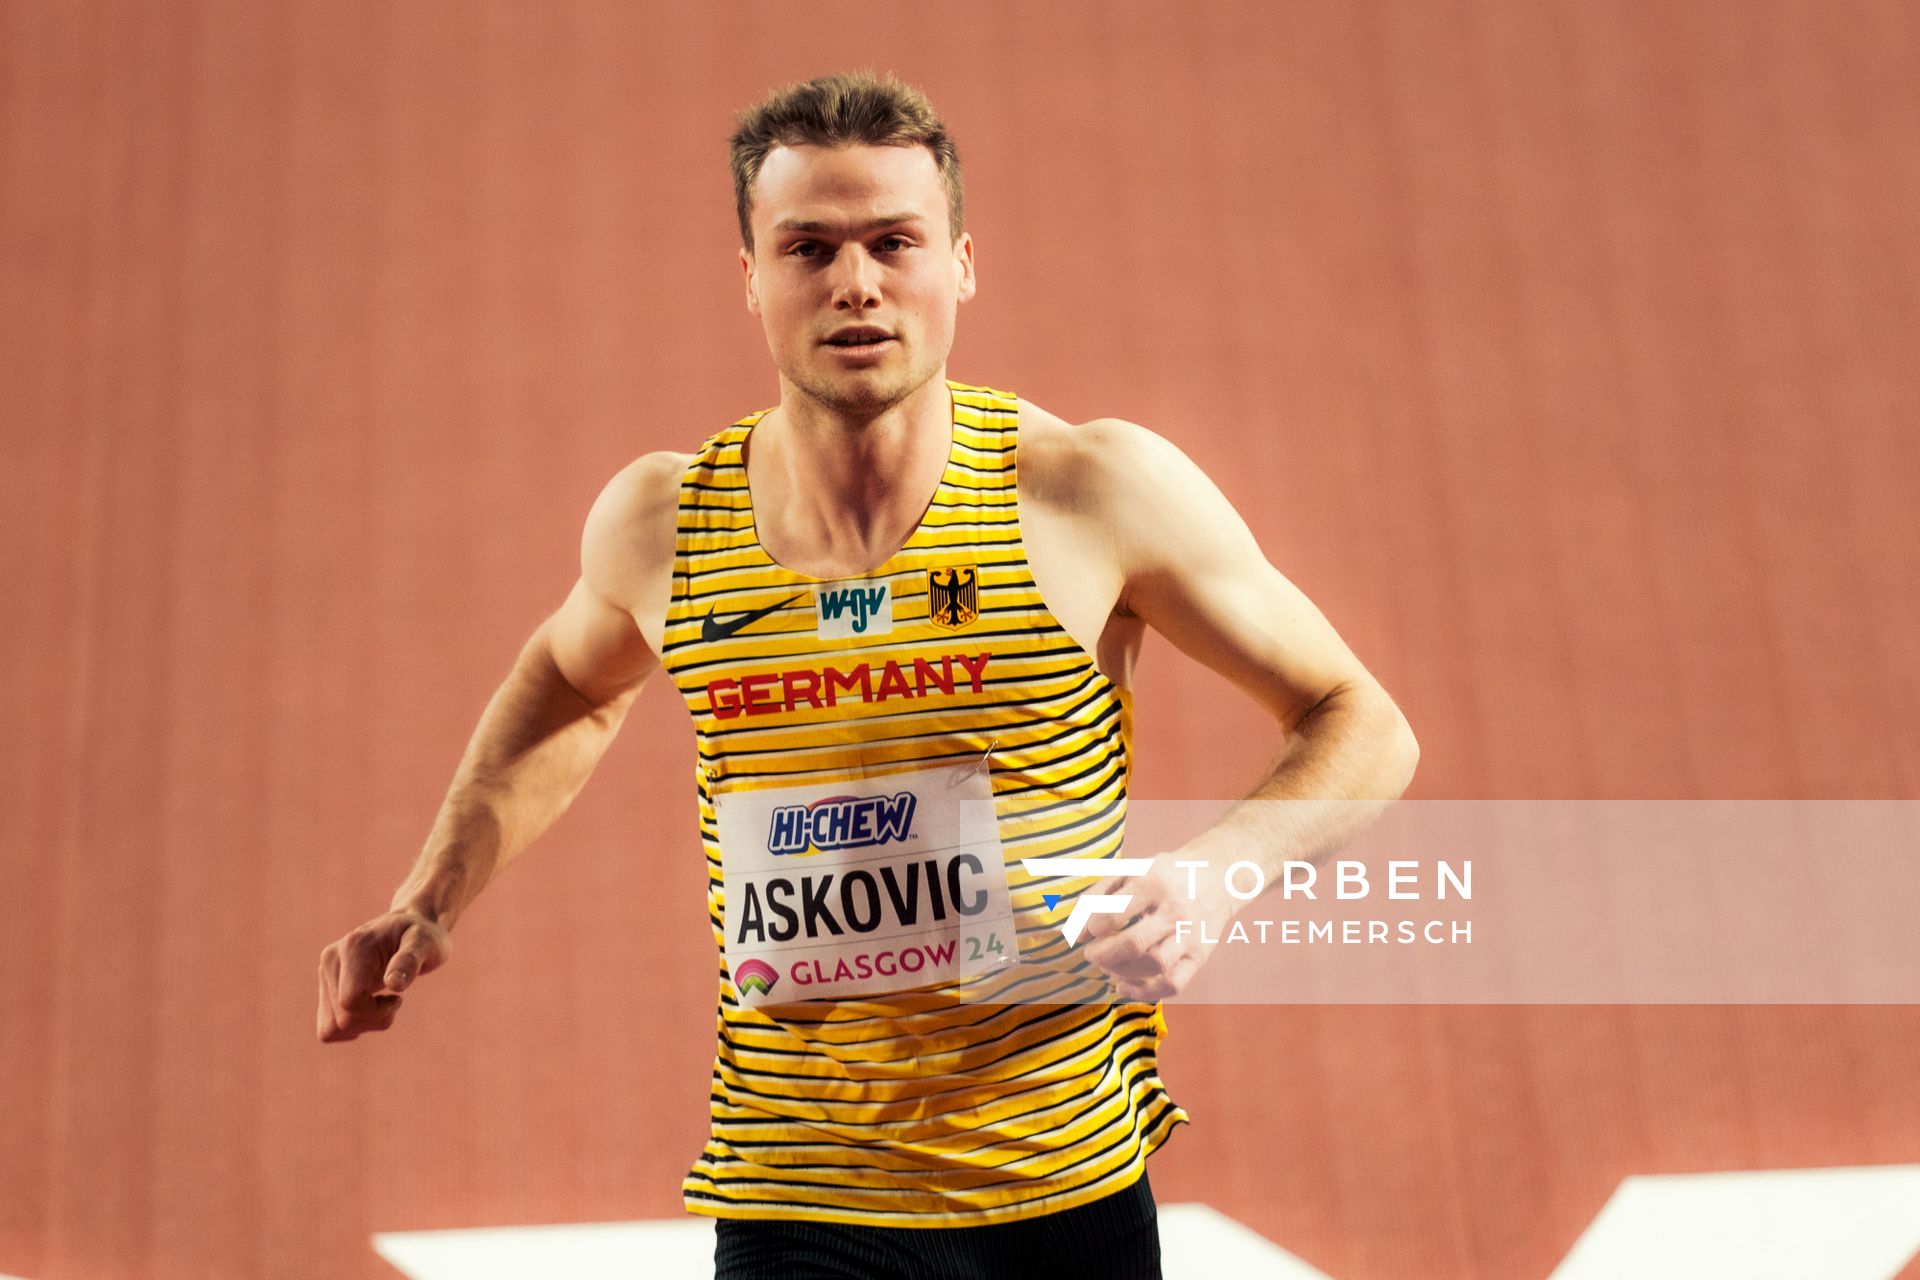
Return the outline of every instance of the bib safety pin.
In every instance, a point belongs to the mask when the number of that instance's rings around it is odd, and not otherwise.
[[[990,772],[991,758],[998,745],[998,738],[993,738],[979,757],[959,772],[950,776],[948,787],[958,786],[981,772]]]

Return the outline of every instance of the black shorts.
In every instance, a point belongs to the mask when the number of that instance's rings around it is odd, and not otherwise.
[[[1161,1280],[1161,1258],[1156,1209],[1145,1170],[1133,1185],[1081,1206],[1023,1220],[969,1227],[921,1228],[882,1227],[781,1220],[717,1219],[716,1224],[716,1280],[1013,1280],[1030,1275],[1056,1280]]]

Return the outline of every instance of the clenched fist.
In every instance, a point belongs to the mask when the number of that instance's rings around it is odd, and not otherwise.
[[[1155,1001],[1174,997],[1186,988],[1211,951],[1200,939],[1207,933],[1217,934],[1232,920],[1237,904],[1216,886],[1197,887],[1193,876],[1180,869],[1180,853],[1164,853],[1155,858],[1149,871],[1140,877],[1113,877],[1093,885],[1089,893],[1127,895],[1130,899],[1124,912],[1096,914],[1088,921],[1081,945],[1082,956],[1111,975],[1116,994],[1126,1000]]]
[[[319,964],[318,1038],[323,1042],[351,1040],[363,1032],[385,1030],[396,1017],[404,991],[415,978],[442,966],[451,956],[451,935],[445,928],[412,911],[390,911],[356,928],[324,949]]]

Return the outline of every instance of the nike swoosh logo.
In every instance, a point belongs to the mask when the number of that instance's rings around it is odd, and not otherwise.
[[[730,637],[757,621],[802,598],[799,593],[775,604],[730,619],[724,622],[717,622],[711,607],[702,622],[701,638],[704,643],[710,643]]]

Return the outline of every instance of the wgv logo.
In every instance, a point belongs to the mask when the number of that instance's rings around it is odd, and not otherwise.
[[[1031,876],[1101,880],[1146,875],[1152,866],[1152,858],[1059,858],[1022,859],[1022,865]],[[1095,894],[1082,892],[1075,900],[1061,931],[1069,946],[1076,944],[1093,914],[1122,914],[1133,899],[1127,894]],[[1049,911],[1056,908],[1064,894],[1042,893]]]
[[[863,580],[849,584],[823,584],[815,590],[818,619],[817,634],[824,639],[843,639],[857,636],[889,634],[893,625],[893,604],[890,582],[873,583]]]
[[[810,856],[824,851],[866,847],[908,839],[917,798],[909,791],[894,795],[863,797],[841,796],[823,798],[808,805],[780,805],[772,810],[768,847],[771,854]]]

